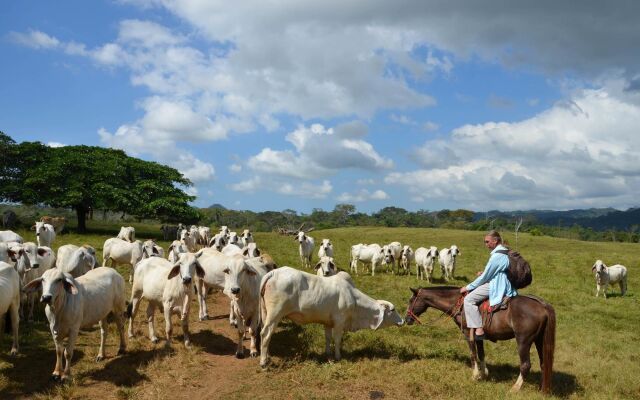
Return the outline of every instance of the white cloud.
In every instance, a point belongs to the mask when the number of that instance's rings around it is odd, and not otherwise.
[[[30,30],[28,33],[10,32],[8,36],[10,40],[18,44],[28,47],[36,49],[54,49],[60,45],[60,41],[54,37],[50,36],[43,32],[36,30]]]
[[[229,166],[229,170],[234,173],[238,173],[242,171],[242,165],[238,164],[232,164]]]
[[[355,193],[349,193],[345,192],[339,195],[335,200],[342,202],[363,202],[373,200],[385,200],[390,198],[387,193],[381,190],[376,190],[372,192],[365,189],[363,189]]]
[[[254,193],[258,191],[262,191],[273,192],[285,195],[294,196],[305,198],[318,199],[325,198],[332,192],[333,188],[329,180],[323,180],[322,182],[315,184],[311,182],[290,182],[280,178],[269,177],[265,178],[258,176],[230,185],[231,190],[241,192]]]
[[[425,169],[409,172],[397,172],[386,175],[385,183],[405,185],[412,196],[454,202],[458,205],[475,209],[557,208],[602,206],[629,207],[637,204],[640,185],[640,143],[637,139],[637,127],[640,123],[640,98],[623,92],[624,80],[611,80],[601,89],[587,89],[576,92],[569,101],[559,102],[551,108],[529,119],[515,123],[495,122],[462,126],[454,130],[448,140],[438,139],[427,142],[413,154]]]
[[[416,125],[416,122],[411,119],[405,115],[403,115],[391,114],[390,118],[391,120],[402,124],[409,125]]]
[[[59,142],[52,141],[47,143],[47,146],[54,148],[63,147],[67,145]]]
[[[370,178],[368,179],[358,179],[356,182],[357,185],[363,186],[370,185],[374,185],[376,182],[377,181],[371,178]]]
[[[423,123],[422,127],[424,131],[431,132],[436,131],[439,129],[439,125],[431,121],[426,121],[428,122]]]

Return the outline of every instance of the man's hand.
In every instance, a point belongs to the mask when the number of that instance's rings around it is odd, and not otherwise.
[[[466,286],[464,286],[460,288],[460,293],[463,294],[467,292],[468,292],[468,290]]]

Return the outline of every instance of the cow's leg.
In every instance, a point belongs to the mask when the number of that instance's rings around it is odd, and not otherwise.
[[[328,326],[325,326],[325,354],[329,357],[331,353],[330,347],[331,347],[332,332],[332,328]]]
[[[343,333],[343,326],[337,324],[333,327],[332,332],[332,337],[334,342],[335,352],[335,360],[337,361],[341,360],[341,344]]]
[[[150,301],[149,303],[146,312],[148,324],[149,334],[150,340],[156,345],[159,341],[158,337],[156,336],[155,329],[155,323],[154,319],[155,315],[155,305],[153,305]]]
[[[171,343],[172,331],[172,323],[171,319],[172,313],[172,306],[170,302],[164,302],[163,307],[165,322],[166,343],[165,344],[166,347],[170,347]]]
[[[132,293],[131,304],[131,313],[129,317],[128,337],[134,337],[135,332],[134,329],[134,320],[140,305],[140,298],[135,294],[137,293]]]
[[[520,339],[516,337],[518,347],[518,351],[520,359],[520,373],[518,378],[516,382],[512,387],[511,391],[516,392],[520,390],[529,372],[531,367],[530,360],[530,352],[531,342],[526,343],[526,339]]]
[[[114,320],[118,331],[120,342],[117,354],[118,355],[124,354],[126,351],[126,344],[124,331],[124,327],[125,321],[124,312],[117,311],[113,313],[114,315]]]
[[[259,329],[257,321],[258,316],[253,316],[249,329],[250,339],[251,337],[250,348],[250,354],[252,358],[258,357],[259,353],[259,346],[260,342]]]
[[[183,333],[185,347],[190,348],[190,343],[189,320],[190,300],[190,296],[185,296],[184,302],[179,314]]]
[[[18,341],[19,337],[19,331],[18,333],[19,327],[19,300],[10,305],[10,311],[9,309],[12,327],[13,341],[11,350],[10,355],[13,356],[17,355],[19,349],[19,345]],[[0,330],[0,334],[5,330]]]
[[[243,318],[237,318],[237,328],[238,338],[237,349],[235,354],[236,358],[241,359],[245,358],[244,357],[244,349],[243,342],[245,331],[245,324]]]
[[[204,281],[200,278],[198,287],[199,311],[199,319],[202,321],[208,319],[208,311],[206,303],[207,290],[208,290]]]
[[[100,335],[101,335],[99,352],[96,358],[96,362],[102,361],[105,357],[104,351],[104,347],[106,342],[107,319],[106,318],[104,319],[99,321]]]
[[[54,338],[54,343],[56,354],[56,363],[53,371],[51,376],[51,380],[58,381],[61,379],[63,367],[63,360],[62,362],[64,351],[64,345]]]
[[[77,329],[72,329],[69,335],[67,345],[64,350],[65,362],[64,370],[60,380],[68,380],[71,376],[71,362],[78,333]]]
[[[263,327],[261,331],[261,344],[260,365],[263,369],[268,365],[270,360],[269,353],[269,346],[272,335],[276,327],[282,318],[283,317],[279,315],[269,314],[268,311],[263,323]]]

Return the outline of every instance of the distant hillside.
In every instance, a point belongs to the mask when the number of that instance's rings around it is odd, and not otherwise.
[[[216,203],[206,208],[213,209],[218,209],[227,210],[227,208],[220,204]]]

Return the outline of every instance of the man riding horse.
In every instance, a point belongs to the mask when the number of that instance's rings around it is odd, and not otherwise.
[[[491,250],[491,256],[483,272],[471,283],[459,290],[461,294],[467,294],[464,300],[464,308],[467,326],[470,331],[470,340],[484,340],[484,335],[483,322],[477,305],[489,297],[489,305],[492,307],[502,303],[504,296],[513,297],[517,295],[517,292],[507,277],[506,272],[509,266],[509,257],[501,251],[506,252],[508,249],[502,245],[502,239],[498,231],[492,230],[484,238],[484,243],[487,248]]]

